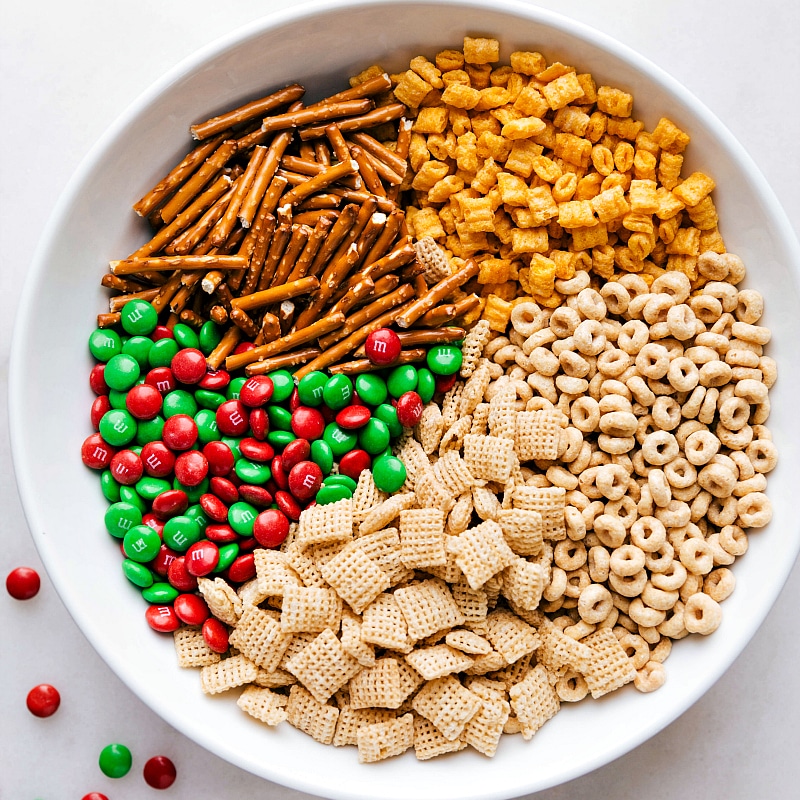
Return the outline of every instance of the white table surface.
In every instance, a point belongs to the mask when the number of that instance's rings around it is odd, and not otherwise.
[[[38,236],[58,196],[82,157],[119,113],[165,71],[199,47],[260,16],[292,4],[287,0],[138,0],[126,3],[80,0],[70,3],[5,2],[0,10],[0,109],[0,450],[0,577],[21,564],[40,570],[43,588],[35,599],[21,603],[0,590],[0,796],[5,800],[77,800],[93,790],[117,800],[163,796],[143,783],[141,765],[152,755],[168,755],[178,767],[178,781],[162,795],[177,800],[246,797],[283,800],[309,797],[255,777],[211,755],[169,727],[125,687],[86,642],[49,583],[25,524],[11,468],[7,414],[8,352],[18,295]],[[697,704],[657,736],[611,764],[563,786],[535,795],[538,800],[677,798],[693,796],[731,800],[799,796],[800,699],[798,609],[800,605],[800,568],[796,567],[766,622],[730,670]],[[800,232],[800,160],[797,141],[800,109],[800,7],[784,0],[666,0],[544,0],[538,4],[589,23],[638,50],[679,79],[715,112],[755,158],[796,229]],[[119,741],[132,748],[135,768],[124,779],[112,780],[101,774],[96,759],[103,745]],[[60,712],[45,721],[33,717],[24,706],[28,689],[41,682],[53,683],[63,696]]]

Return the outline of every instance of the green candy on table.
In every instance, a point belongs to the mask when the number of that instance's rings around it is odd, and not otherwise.
[[[183,414],[194,417],[198,410],[198,405],[192,393],[182,389],[175,389],[164,396],[163,401],[162,412],[165,419],[179,414]]]
[[[149,476],[144,476],[136,483],[135,488],[138,495],[146,500],[151,502],[162,493],[171,489],[172,487],[169,481],[160,478]]]
[[[138,508],[144,514],[147,512],[148,508],[145,502],[135,489],[134,487],[125,485],[120,485],[120,501],[132,504]]]
[[[388,403],[383,403],[376,408],[373,416],[383,422],[388,427],[391,438],[398,438],[403,432],[403,426],[398,420],[396,408]]]
[[[280,403],[288,399],[291,395],[294,389],[294,376],[287,370],[277,370],[267,374],[273,383],[273,394],[271,400],[274,403]]]
[[[242,387],[247,379],[244,377],[238,377],[231,380],[226,389],[226,399],[230,400],[233,399],[238,399]]]
[[[353,492],[348,487],[341,484],[328,484],[320,487],[315,497],[315,502],[319,505],[324,505],[336,502],[340,500],[349,498],[353,496]]]
[[[126,556],[132,560],[141,563],[146,563],[153,560],[157,556],[161,546],[161,539],[155,530],[146,525],[141,524],[133,527],[126,533],[123,539],[123,549]]]
[[[132,336],[148,336],[154,331],[158,324],[158,312],[150,302],[136,298],[127,302],[120,310],[120,322],[123,329]]]
[[[254,462],[242,457],[236,463],[234,469],[237,476],[245,483],[250,484],[261,485],[267,482],[272,477],[270,467],[265,463]]]
[[[142,420],[138,421],[137,426],[136,443],[142,446],[150,442],[161,440],[165,420],[163,416],[158,415],[151,420]]]
[[[111,504],[107,509],[104,516],[104,521],[106,528],[111,535],[117,538],[123,538],[132,529],[137,526],[142,524],[143,515],[141,510],[137,506],[126,502],[118,501]]]
[[[330,447],[334,457],[340,457],[356,447],[358,440],[356,433],[343,429],[336,422],[331,422],[324,428],[323,439]]]
[[[202,325],[198,336],[199,348],[204,355],[209,355],[221,341],[223,334],[222,329],[213,320],[209,320]]]
[[[109,469],[106,469],[101,472],[100,478],[101,490],[104,497],[109,503],[114,503],[120,501],[120,486]]]
[[[269,432],[266,439],[269,444],[278,449],[282,449],[288,444],[298,438],[291,431],[285,430],[275,430]]]
[[[228,516],[228,523],[235,532],[243,536],[252,536],[254,523],[258,513],[257,509],[249,503],[242,501],[237,501],[230,506]]]
[[[418,381],[416,389],[424,405],[430,403],[435,393],[436,387],[435,378],[432,372],[424,367],[417,369]]]
[[[378,406],[386,401],[388,394],[388,390],[385,381],[378,375],[368,373],[358,375],[355,380],[355,390],[359,397],[365,404],[373,406]]]
[[[389,444],[391,439],[391,435],[389,427],[387,423],[377,417],[371,417],[364,427],[360,429],[358,436],[358,441],[362,449],[372,455],[382,452]]]
[[[130,389],[135,385],[141,374],[141,370],[138,361],[131,355],[120,353],[111,358],[106,364],[104,371],[103,376],[109,388],[122,392]]]
[[[137,422],[129,412],[123,409],[111,409],[104,414],[99,423],[99,433],[106,442],[113,447],[121,447],[128,444],[135,439],[137,432]]]
[[[353,398],[353,382],[347,375],[341,374],[337,374],[332,376],[327,380],[323,389],[323,400],[328,407],[333,410],[339,410],[347,406]]]
[[[142,592],[142,597],[148,602],[152,604],[168,604],[173,602],[180,593],[180,591],[168,583],[162,581],[160,582],[155,582],[149,587],[145,588]]]
[[[310,454],[311,460],[319,466],[324,475],[328,475],[332,471],[334,460],[334,454],[329,444],[323,439],[316,439],[311,444],[311,452]]]
[[[149,354],[153,346],[153,341],[146,336],[139,336],[137,335],[130,338],[122,347],[122,354],[131,356],[136,360],[139,365],[140,369],[147,369],[149,366]]]
[[[292,414],[288,409],[275,405],[271,405],[266,408],[267,416],[269,420],[270,430],[292,431]]]
[[[137,587],[144,589],[152,586],[155,581],[152,571],[143,564],[133,560],[125,558],[122,563],[122,569],[126,578]]]
[[[208,442],[220,440],[221,436],[216,421],[216,414],[212,409],[202,408],[193,416],[198,430],[198,440],[203,444],[207,444]]]
[[[194,397],[197,403],[201,408],[215,410],[224,403],[227,399],[225,395],[221,393],[204,389],[199,389],[195,391]]]
[[[176,478],[173,481],[172,488],[182,491],[186,494],[190,503],[197,503],[202,495],[208,493],[210,485],[210,480],[207,476],[197,486],[187,486],[183,484]]]
[[[105,329],[97,328],[90,334],[89,341],[89,348],[92,355],[96,360],[107,363],[110,359],[122,351],[122,340],[118,333],[112,329]]]
[[[99,757],[99,766],[103,774],[111,778],[119,778],[123,777],[130,771],[132,764],[132,758],[131,751],[125,746],[121,744],[110,744],[103,748]]]
[[[240,548],[238,544],[234,542],[223,545],[218,548],[219,558],[218,564],[213,570],[214,573],[218,573],[223,571],[229,567],[234,560],[238,557]]]
[[[390,373],[387,380],[387,386],[389,394],[396,399],[409,391],[413,391],[417,388],[418,378],[417,368],[410,364],[396,366]]]

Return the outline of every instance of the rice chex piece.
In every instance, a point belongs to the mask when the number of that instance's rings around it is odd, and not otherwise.
[[[439,457],[434,467],[434,472],[454,497],[458,497],[471,489],[475,484],[475,479],[460,454],[455,451],[448,451]]]
[[[352,498],[346,498],[332,503],[311,506],[301,513],[297,535],[297,542],[304,547],[317,544],[327,544],[333,542],[345,542],[351,539],[353,535],[353,503]]]
[[[464,653],[471,655],[485,655],[492,651],[492,646],[485,638],[472,631],[465,629],[455,629],[448,632],[445,637],[445,643],[451,647]]]
[[[430,721],[446,739],[455,739],[459,737],[468,721],[481,709],[481,699],[464,687],[456,677],[449,675],[442,678],[427,682],[417,693],[412,700],[412,709]]]
[[[288,565],[293,571],[299,575],[304,586],[309,587],[324,588],[326,583],[314,561],[304,552],[304,547],[297,542],[294,542],[283,551]]]
[[[337,593],[331,589],[312,587],[285,586],[281,610],[281,626],[285,632],[305,632],[318,633],[327,628],[338,631],[340,625],[342,602]]]
[[[350,704],[354,709],[377,708],[397,709],[410,693],[402,681],[399,661],[392,657],[383,657],[376,660],[375,665],[363,669],[351,679],[349,687],[350,693]]]
[[[287,719],[286,705],[288,700],[287,696],[275,692],[270,689],[256,686],[247,686],[237,700],[237,706],[253,717],[270,726],[276,726]]]
[[[482,436],[487,435],[488,431],[489,403],[482,402],[477,405],[472,413],[472,418],[470,430],[470,434]]]
[[[610,628],[601,628],[583,639],[581,643],[590,648],[593,654],[591,659],[583,671],[585,679],[593,698],[598,698],[634,680],[636,673],[633,662]]]
[[[243,605],[241,600],[234,589],[221,578],[210,579],[201,577],[198,580],[198,589],[205,600],[212,615],[228,625],[235,626],[243,610]]]
[[[348,605],[357,613],[361,613],[374,599],[391,585],[389,577],[364,551],[353,542],[343,548],[333,557],[320,567],[320,571],[327,582]]]
[[[499,524],[488,519],[456,536],[447,537],[447,550],[454,554],[456,563],[463,572],[470,587],[478,590],[493,576],[513,563],[517,557],[507,544]]]
[[[422,508],[418,509],[408,509],[401,512],[399,517],[400,559],[404,566],[410,569],[423,569],[428,567],[444,565],[447,561],[445,546],[444,513],[437,508]]]
[[[354,708],[350,705],[345,705],[340,708],[340,712],[336,727],[336,730],[332,744],[338,746],[357,745],[357,735],[360,728],[367,725],[392,720],[396,717],[396,713],[391,709],[371,708]]]
[[[439,405],[432,401],[424,407],[420,420],[414,429],[415,437],[420,443],[425,454],[430,455],[437,451],[445,428],[445,422]],[[415,477],[415,486],[419,476],[418,473]]]
[[[539,728],[560,710],[560,701],[554,689],[549,680],[546,669],[540,664],[528,671],[523,680],[511,687],[509,694],[511,707],[520,723],[522,736],[526,740],[530,740]]]
[[[393,593],[382,593],[363,611],[361,635],[363,641],[376,646],[398,651],[402,653],[409,652],[413,646],[413,641],[409,634],[408,624]]]
[[[448,535],[457,535],[467,529],[471,523],[474,510],[474,505],[471,491],[466,491],[457,498],[455,504],[448,514],[445,529]]]
[[[372,471],[368,469],[364,469],[359,475],[356,488],[353,494],[352,502],[353,508],[353,518],[354,524],[358,525],[364,519],[371,509],[383,502],[387,497],[386,493],[379,490],[375,484]]]
[[[538,648],[540,644],[540,639],[535,629],[515,614],[505,609],[496,609],[490,613],[487,619],[488,625],[486,637],[497,651],[511,664]]]
[[[562,630],[548,620],[544,620],[538,628],[541,644],[537,652],[537,661],[542,664],[552,673],[557,674],[569,668],[584,674],[595,655],[591,648],[586,644],[564,634]]]
[[[558,458],[561,432],[561,422],[563,415],[559,411],[544,409],[519,412],[516,417],[516,427],[515,446],[518,458],[522,462],[534,460],[554,460]]]
[[[284,653],[278,668],[285,670],[289,660],[299,653],[316,638],[317,634],[308,632],[301,632],[290,635],[290,641]]]
[[[408,713],[394,719],[370,724],[359,728],[357,734],[357,744],[360,763],[372,763],[402,754],[413,746],[414,736],[413,715]]]
[[[401,686],[406,698],[407,698],[425,681],[420,674],[404,660],[399,660],[398,664]]]
[[[446,514],[450,511],[455,503],[455,497],[438,478],[433,467],[417,475],[415,486],[415,493],[418,507],[438,509]]]
[[[445,643],[434,645],[430,647],[418,647],[405,656],[407,662],[426,680],[431,680],[468,669],[473,664],[473,658]]]
[[[354,545],[360,548],[386,573],[391,585],[395,585],[413,575],[413,571],[404,566],[400,558],[400,547],[399,532],[397,528],[391,527],[361,536],[354,540]]]
[[[331,744],[334,737],[339,713],[339,709],[332,705],[320,702],[306,689],[300,685],[295,685],[291,687],[286,708],[288,722],[292,725],[323,744]]]
[[[258,667],[244,655],[238,654],[221,660],[214,664],[210,664],[201,668],[201,688],[205,694],[217,694],[253,682],[258,672]]]
[[[312,694],[319,702],[326,702],[336,691],[347,683],[363,667],[345,651],[335,633],[327,628],[302,650],[291,658],[286,664],[286,669],[293,674]]]
[[[542,517],[539,511],[512,507],[512,508],[500,508],[495,518],[501,527],[506,540],[513,551],[520,556],[536,556],[541,552],[543,543]]]
[[[182,627],[174,631],[173,636],[178,665],[183,668],[197,668],[220,662],[221,656],[212,650],[207,644],[200,628],[196,627]]]
[[[491,382],[491,377],[489,365],[485,359],[480,362],[466,382],[460,400],[460,407],[459,409],[461,416],[466,416],[471,415],[483,400],[486,392]]]
[[[359,525],[358,532],[360,537],[380,530],[388,526],[399,514],[404,509],[412,508],[415,504],[416,498],[414,492],[408,492],[392,495],[370,511]]]
[[[447,630],[462,624],[464,619],[447,585],[439,579],[434,578],[394,590],[394,597],[408,625],[409,634],[413,639],[420,640],[440,631]]]
[[[288,584],[301,586],[303,582],[300,577],[289,565],[286,554],[280,551],[263,548],[257,548],[253,553],[257,584],[258,588],[265,598],[273,596],[282,596],[284,587]]]
[[[472,676],[479,675],[485,675],[489,673],[495,673],[509,665],[504,655],[493,649],[488,653],[475,656],[472,666],[465,673]]]
[[[264,594],[259,588],[257,578],[253,578],[239,586],[236,590],[238,595],[243,603],[243,607],[249,605],[259,605],[268,599],[268,595]]]
[[[533,610],[538,607],[545,585],[544,571],[541,565],[527,560],[518,556],[513,563],[502,571],[502,593],[514,606],[528,610]]]
[[[472,490],[473,507],[477,515],[484,521],[490,520],[497,521],[502,510],[502,505],[496,494],[490,489],[484,486],[475,486]]]
[[[295,676],[285,670],[279,668],[272,671],[259,669],[257,676],[253,682],[254,685],[265,688],[272,689],[290,686],[297,682]]]
[[[512,492],[512,500],[513,508],[538,511],[542,519],[542,534],[544,539],[554,541],[566,539],[565,509],[566,505],[564,488],[554,486],[541,488],[525,485],[516,485]]]
[[[268,671],[276,670],[292,638],[270,613],[255,606],[247,606],[235,629],[231,633],[229,639],[230,643],[257,665]]]
[[[513,439],[487,435],[478,435],[470,433],[464,437],[463,456],[467,466],[475,479],[493,481],[503,484],[507,483],[517,462]]]
[[[472,426],[472,417],[468,414],[467,416],[459,417],[449,426],[445,430],[441,439],[438,452],[440,458],[448,453],[453,452],[460,451],[463,446],[464,437],[471,432]]]
[[[463,577],[463,572],[456,562],[455,555],[450,552],[446,552],[446,563],[439,566],[430,566],[424,570],[432,575],[439,578],[449,584],[458,583]]]
[[[467,743],[458,738],[452,740],[445,738],[439,730],[428,720],[418,714],[414,714],[414,744],[415,754],[418,760],[428,760],[445,754],[462,750],[467,747]]]
[[[498,385],[503,381],[501,388],[496,392],[490,401],[489,406],[488,428],[491,436],[507,439],[514,440],[516,432],[516,418],[518,413],[516,409],[516,391],[507,378],[502,378],[498,381]]]
[[[422,267],[422,274],[426,282],[430,286],[450,276],[452,272],[446,251],[430,236],[423,236],[414,243],[417,261]]]
[[[467,723],[462,734],[464,741],[487,757],[494,757],[511,710],[509,702],[501,698],[492,698],[481,696],[481,709]]]
[[[363,641],[361,636],[362,622],[361,617],[357,615],[347,608],[343,608],[341,623],[341,635],[340,640],[345,651],[358,661],[363,666],[372,666],[375,662],[375,647]]]
[[[473,626],[478,625],[486,620],[489,609],[488,596],[484,588],[472,589],[463,576],[460,580],[450,586],[453,597],[464,618],[466,624]]]
[[[470,329],[466,335],[462,344],[462,363],[459,374],[463,378],[467,378],[471,376],[481,357],[485,348],[492,336],[489,321],[485,319],[481,319]]]
[[[346,543],[340,542],[334,542],[323,544],[313,545],[306,547],[304,552],[313,562],[322,575],[322,567],[336,557],[347,545],[352,543],[352,540]]]
[[[461,381],[456,381],[451,388],[447,390],[441,402],[441,406],[444,425],[445,430],[452,426],[460,417],[461,396],[465,384]]]

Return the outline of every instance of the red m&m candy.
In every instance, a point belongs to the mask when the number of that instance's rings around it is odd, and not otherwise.
[[[139,455],[129,449],[124,449],[117,452],[113,457],[110,463],[110,469],[113,476],[118,482],[124,485],[133,485],[137,483],[142,476],[144,471],[143,463]]]
[[[241,401],[235,399],[224,402],[220,405],[216,412],[216,422],[220,433],[226,436],[238,437],[243,435],[249,429],[249,416],[247,410]]]
[[[287,516],[281,511],[277,509],[267,509],[259,514],[254,522],[253,533],[255,540],[264,547],[271,548],[279,546],[286,538],[289,532],[290,522]]]
[[[370,362],[378,366],[388,366],[394,363],[399,356],[402,348],[401,341],[397,333],[388,328],[379,328],[368,335],[365,344],[365,352]]]
[[[146,383],[136,385],[129,390],[125,399],[127,409],[133,417],[143,420],[148,420],[152,419],[161,411],[163,403],[163,398],[160,391],[154,386]]]
[[[239,399],[245,405],[251,408],[257,408],[269,401],[273,394],[274,386],[272,379],[265,375],[250,376],[241,387],[239,393]]]
[[[304,501],[312,499],[316,494],[320,487],[323,479],[322,471],[316,463],[311,461],[302,461],[293,466],[288,475],[288,487],[292,494],[299,500]]]
[[[175,766],[171,760],[165,756],[154,756],[145,763],[143,770],[143,776],[146,783],[151,787],[157,789],[165,789],[170,787],[175,781],[177,774]]]
[[[207,370],[206,360],[203,354],[199,349],[193,348],[185,348],[178,351],[172,359],[170,366],[173,374],[176,379],[182,383],[187,384],[194,384],[199,383],[206,374]]]
[[[151,477],[164,477],[171,474],[173,470],[175,462],[175,457],[171,450],[161,441],[154,441],[148,443],[143,446],[140,456],[143,466],[144,471]]]
[[[173,632],[179,628],[181,623],[172,606],[168,605],[152,605],[147,608],[145,612],[145,617],[150,627],[159,632]]]
[[[172,450],[189,450],[195,443],[198,437],[198,429],[194,419],[190,416],[186,414],[176,414],[166,420],[162,432],[162,438],[165,444]]]
[[[396,408],[398,422],[405,427],[410,428],[416,426],[419,422],[423,413],[424,405],[420,396],[416,391],[407,391],[398,398]]]
[[[6,579],[6,587],[8,592],[14,599],[21,600],[26,600],[30,599],[36,595],[40,588],[41,582],[39,574],[32,568],[22,566],[14,569],[9,573]]]
[[[41,718],[45,718],[54,714],[57,710],[60,704],[60,694],[54,687],[48,684],[41,684],[31,689],[28,694],[26,700],[27,707],[32,714]]]
[[[104,469],[109,466],[112,458],[116,451],[106,442],[99,433],[95,433],[86,438],[82,444],[81,453],[82,460],[85,465],[93,469],[100,470]]]
[[[325,420],[321,412],[316,408],[304,406],[298,406],[293,412],[291,416],[291,425],[293,433],[300,438],[310,441],[321,438],[324,432],[325,426]]]
[[[208,617],[202,625],[202,633],[203,637],[210,649],[217,653],[225,653],[228,649],[229,645],[227,628],[216,617]]]

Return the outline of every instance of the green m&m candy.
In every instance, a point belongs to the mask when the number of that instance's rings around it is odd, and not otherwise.
[[[347,375],[341,374],[337,374],[332,376],[327,380],[323,389],[323,400],[328,407],[333,410],[340,410],[349,404],[353,396],[353,382]]]
[[[432,372],[438,375],[452,375],[460,370],[462,363],[462,353],[459,347],[452,345],[436,345],[429,350],[426,359],[428,367]]]
[[[323,439],[330,447],[335,457],[340,457],[351,450],[355,448],[358,442],[358,437],[354,432],[343,429],[336,422],[331,422],[325,428],[323,435]]]
[[[215,410],[225,402],[227,398],[224,394],[206,389],[197,389],[194,395],[196,402],[201,408]]]
[[[288,431],[292,430],[292,415],[289,410],[280,406],[273,405],[269,405],[266,409],[268,419],[269,419],[270,430],[275,430]]]
[[[176,477],[173,481],[172,488],[178,490],[183,491],[186,495],[190,503],[197,503],[202,495],[209,491],[210,482],[210,478],[206,477],[198,484],[194,486],[188,486],[180,482]]]
[[[110,388],[108,396],[111,408],[118,409],[127,409],[127,391],[121,391]]]
[[[385,402],[388,395],[388,390],[385,382],[380,376],[373,374],[368,373],[358,375],[355,380],[355,390],[362,401],[368,405],[377,406]]]
[[[223,334],[221,328],[211,319],[204,323],[199,332],[198,338],[199,344],[199,348],[205,355],[209,355],[220,342]]]
[[[133,527],[126,533],[123,539],[123,549],[126,556],[132,560],[141,563],[149,562],[157,556],[161,546],[161,540],[158,533],[147,525],[140,524]]]
[[[137,422],[129,412],[123,409],[111,409],[104,414],[99,423],[99,433],[108,444],[114,447],[120,447],[133,441],[137,433]]]
[[[131,559],[125,559],[122,563],[122,569],[124,574],[129,581],[140,588],[149,588],[154,582],[153,572],[143,564]]]
[[[198,405],[191,393],[182,389],[176,389],[166,394],[163,399],[162,413],[166,419],[179,414],[183,414],[194,417],[198,410]]]
[[[120,310],[120,322],[124,330],[132,336],[149,336],[155,329],[158,324],[158,313],[155,308],[150,302],[140,299],[134,299],[127,302]]]
[[[286,370],[277,370],[268,374],[273,383],[273,394],[271,399],[273,403],[280,403],[288,399],[291,395],[294,389],[294,378],[291,373]]]
[[[169,367],[174,357],[180,348],[175,340],[167,337],[154,342],[148,353],[148,359],[149,363],[152,368],[163,367]]]
[[[379,453],[385,450],[389,444],[391,437],[390,431],[388,425],[382,420],[376,417],[372,417],[368,421],[360,430],[358,436],[358,441],[361,448],[372,455]]]
[[[429,369],[423,367],[417,369],[418,381],[416,390],[424,404],[430,403],[435,393],[436,386],[435,382],[435,378],[433,374]]]
[[[121,744],[110,744],[101,751],[99,758],[99,766],[104,775],[113,778],[119,778],[123,777],[130,771],[132,764],[132,758],[131,751],[125,746]]]
[[[244,483],[259,485],[266,483],[271,477],[271,471],[269,466],[265,463],[260,463],[249,460],[245,458],[240,458],[235,465],[235,473]]]
[[[376,487],[382,491],[389,493],[393,493],[397,491],[402,487],[406,480],[407,474],[405,466],[399,458],[391,455],[382,455],[374,460],[372,467],[373,477]]]
[[[136,506],[140,510],[143,515],[147,512],[148,508],[146,503],[138,493],[134,487],[125,485],[120,485],[119,489],[120,501]]]
[[[234,399],[238,399],[242,387],[247,379],[244,377],[239,377],[230,381],[226,390],[226,398],[229,400]]]
[[[234,542],[223,545],[218,548],[219,558],[217,565],[213,570],[213,572],[221,572],[229,567],[239,554],[239,545]]]
[[[277,449],[281,449],[297,438],[294,433],[288,430],[272,430],[267,435],[267,442]]]
[[[202,408],[195,414],[194,418],[198,431],[198,439],[203,444],[213,441],[219,440],[221,438],[216,421],[216,415],[214,411],[206,408]]]
[[[398,398],[407,392],[415,390],[418,382],[417,368],[410,364],[396,366],[390,373],[387,382],[388,393],[394,398]]]
[[[348,487],[341,484],[328,484],[320,487],[314,499],[318,505],[324,505],[352,497],[353,493]]]
[[[310,456],[312,461],[318,465],[324,475],[328,475],[333,468],[334,456],[333,452],[329,444],[323,439],[316,439],[311,444],[311,451]]]
[[[304,406],[315,407],[321,405],[323,401],[323,390],[328,380],[328,376],[324,373],[320,371],[312,371],[303,377],[299,382],[297,387],[299,399]]]
[[[137,526],[142,524],[142,512],[138,507],[130,503],[118,501],[109,506],[104,516],[104,522],[109,533],[117,538],[123,538],[132,529]]]
[[[229,509],[228,516],[228,522],[235,532],[243,536],[252,536],[254,523],[258,512],[255,507],[243,501],[239,501],[232,504]]]
[[[388,403],[383,403],[376,408],[374,412],[374,417],[383,422],[388,428],[391,437],[395,438],[399,436],[403,433],[403,426],[399,421],[395,407]]]
[[[183,552],[200,539],[202,534],[200,526],[196,520],[186,515],[178,515],[167,520],[164,525],[162,533],[164,542],[167,546],[179,552]]]
[[[338,485],[343,486],[349,489],[351,493],[355,492],[357,485],[356,481],[344,474],[335,474],[329,475],[323,480],[323,486]]]
[[[182,323],[177,323],[172,330],[174,338],[180,348],[186,348],[199,349],[199,340],[198,336],[190,326]]]
[[[116,480],[110,470],[106,469],[101,473],[100,478],[101,490],[105,499],[110,503],[114,503],[120,501],[120,485]]]
[[[111,358],[106,364],[103,376],[110,389],[114,389],[118,391],[127,391],[135,385],[141,374],[141,370],[138,361],[131,355],[120,353]]]
[[[145,588],[142,592],[142,596],[147,602],[160,605],[172,603],[181,592],[169,583],[161,581],[162,582],[155,582],[149,587]]]
[[[162,434],[165,421],[161,415],[158,415],[150,420],[139,420],[137,423],[137,428],[136,443],[143,446],[148,443],[162,439]]]
[[[137,362],[142,370],[149,368],[149,354],[153,344],[152,340],[145,336],[133,336],[123,345],[122,354],[132,356]]]
[[[118,333],[111,329],[104,329],[98,328],[89,336],[89,349],[94,358],[102,362],[107,362],[113,357],[122,352],[122,342]]]

